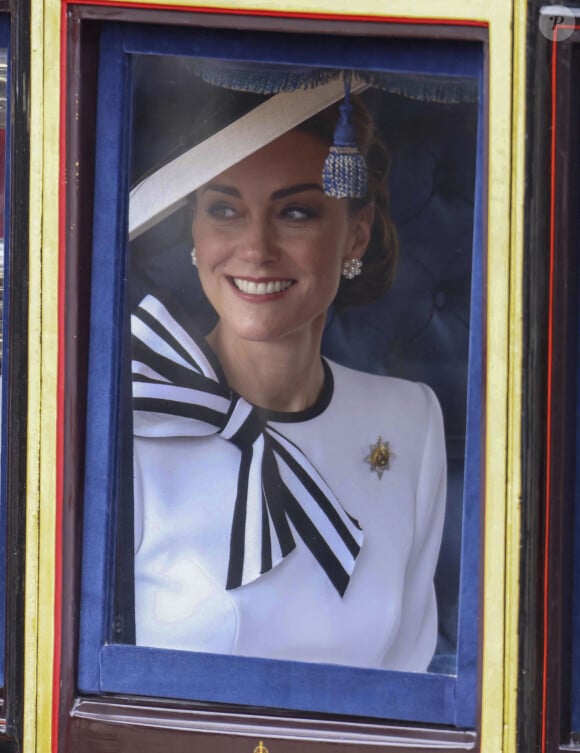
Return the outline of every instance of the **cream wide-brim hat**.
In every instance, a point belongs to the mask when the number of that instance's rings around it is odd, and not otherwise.
[[[130,242],[185,205],[190,194],[229,168],[322,111],[352,94],[359,94],[371,86],[410,98],[446,102],[473,101],[477,99],[477,83],[470,79],[423,75],[333,70],[312,68],[297,70],[291,66],[251,66],[227,62],[200,60],[195,73],[206,82],[226,89],[272,95],[251,110],[168,162],[135,185],[130,192],[128,227]]]

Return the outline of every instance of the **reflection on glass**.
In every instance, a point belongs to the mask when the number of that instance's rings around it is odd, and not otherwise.
[[[300,116],[301,86],[288,124],[283,124],[270,98],[223,88],[236,66],[136,56],[132,177],[130,275],[133,341],[135,488],[135,608],[137,644],[159,647],[425,672],[436,652],[436,671],[454,671],[457,627],[477,109],[472,87],[462,83],[365,72],[362,86],[353,77],[353,126],[368,176],[367,189],[337,199],[322,178],[339,115],[335,102],[345,94],[342,78],[329,71],[268,69],[262,80],[307,78],[309,90],[336,85],[337,94]],[[439,589],[435,599],[434,582],[446,505],[448,510]],[[269,120],[278,122],[276,138],[255,136]],[[449,457],[449,497],[446,493],[446,452]],[[167,179],[157,178],[177,156]],[[241,71],[255,81],[264,71]],[[193,393],[209,392],[198,405]],[[164,205],[162,191],[175,193]],[[398,245],[401,252],[392,289]],[[440,402],[447,427],[444,438]]]

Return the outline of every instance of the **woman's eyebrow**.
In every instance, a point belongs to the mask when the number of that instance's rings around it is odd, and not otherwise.
[[[241,197],[241,193],[237,188],[230,186],[222,184],[214,183],[208,183],[202,188],[202,193],[204,193],[208,190],[211,190],[229,195],[236,197]]]
[[[271,195],[269,199],[274,200],[287,197],[288,196],[310,190],[316,190],[322,192],[323,190],[321,185],[316,183],[305,183],[291,186],[274,191]]]
[[[303,183],[279,189],[273,192],[270,197],[271,200],[277,200],[297,193],[312,190],[323,192],[322,185],[315,183]],[[209,190],[240,198],[241,194],[240,190],[232,186],[212,182],[205,185],[202,190],[202,194]]]

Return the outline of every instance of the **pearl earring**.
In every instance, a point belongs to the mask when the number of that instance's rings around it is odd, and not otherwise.
[[[346,279],[351,280],[355,277],[361,274],[363,264],[361,260],[357,258],[350,259],[344,259],[342,269],[342,274]]]
[[[197,267],[197,261],[196,250],[194,246],[191,252],[191,260],[194,267]]]

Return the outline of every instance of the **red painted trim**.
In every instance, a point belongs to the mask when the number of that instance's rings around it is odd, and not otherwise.
[[[549,640],[549,604],[550,592],[549,573],[551,496],[551,482],[552,460],[551,456],[552,410],[553,334],[553,322],[555,294],[554,284],[555,246],[556,169],[557,88],[557,55],[558,43],[555,38],[552,43],[551,100],[550,183],[549,234],[549,286],[547,352],[547,405],[546,428],[546,497],[545,520],[544,557],[543,642],[543,657],[541,744],[541,752],[546,753],[547,749],[548,658]]]
[[[65,298],[66,252],[66,112],[67,100],[66,96],[67,26],[67,9],[64,3],[61,8],[60,89],[59,160],[58,219],[58,241],[59,245],[58,262],[58,363],[57,390],[56,467],[55,553],[55,593],[54,626],[53,682],[52,697],[52,733],[51,748],[54,753],[58,752],[59,726],[62,624],[62,545],[63,493],[64,433],[65,356]]]
[[[128,3],[121,0],[65,0],[66,5],[90,5],[103,7],[148,8],[156,10],[165,10],[187,12],[268,17],[293,18],[301,18],[321,20],[338,20],[385,23],[396,23],[418,25],[480,27],[487,28],[489,22],[477,20],[419,18],[405,17],[388,17],[377,15],[347,14],[328,13],[301,11],[280,11],[265,9],[214,8],[191,6],[186,7],[179,5],[167,5],[159,3],[148,3],[142,2]]]

